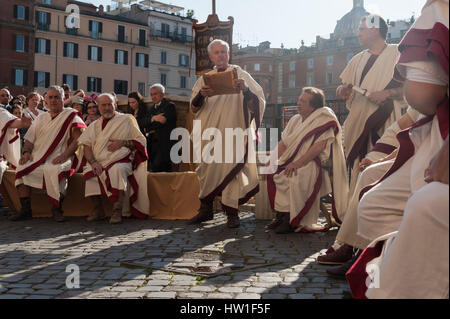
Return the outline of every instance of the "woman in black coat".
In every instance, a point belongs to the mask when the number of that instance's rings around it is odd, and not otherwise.
[[[145,119],[149,114],[147,107],[145,105],[144,100],[142,96],[139,92],[131,92],[128,96],[128,105],[131,109],[135,118],[137,120],[139,127],[140,130],[144,136],[148,136],[145,128]]]

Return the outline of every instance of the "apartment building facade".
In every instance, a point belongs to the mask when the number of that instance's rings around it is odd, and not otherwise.
[[[6,87],[10,90],[12,95],[27,94],[33,87],[34,51],[34,1],[30,0],[18,0],[14,1],[0,0],[0,5],[2,12],[0,16],[0,88]]]
[[[45,0],[35,6],[36,31],[35,36],[35,49],[33,82],[36,90],[43,93],[50,84],[68,84],[72,90],[82,89],[88,93],[115,92],[119,98],[125,98],[130,91],[138,91],[144,95],[148,95],[149,49],[149,39],[150,31],[147,25],[123,17],[107,14],[102,6],[97,7],[83,2],[62,0]],[[76,6],[79,10],[79,29],[71,12],[67,13],[66,9],[68,5]]]
[[[156,4],[149,1],[147,6],[144,1],[139,4],[134,4],[127,8],[120,8],[110,13],[119,16],[124,17],[147,24],[150,29],[149,76],[149,84],[160,83],[164,85],[168,94],[182,96],[190,96],[192,88],[197,79],[195,72],[195,50],[192,51],[192,59],[190,59],[192,40],[193,42],[192,25],[192,19],[180,13],[185,10],[184,8],[159,2]],[[157,8],[153,7],[158,4]]]

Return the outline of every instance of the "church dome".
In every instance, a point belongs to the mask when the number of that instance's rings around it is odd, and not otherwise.
[[[361,18],[369,14],[365,9],[363,0],[353,0],[353,9],[349,12],[342,18],[338,21],[334,31],[334,38],[341,38],[353,36],[357,36],[358,29],[360,24]]]

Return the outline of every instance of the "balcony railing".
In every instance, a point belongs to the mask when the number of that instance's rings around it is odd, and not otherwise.
[[[78,33],[78,29],[76,28],[66,28],[66,34],[71,35],[77,35]]]
[[[49,24],[39,23],[38,22],[37,29],[39,30],[48,31],[49,29]]]
[[[170,39],[174,41],[181,42],[186,43],[184,42],[189,42],[189,43],[193,41],[193,37],[184,34],[180,34],[176,32],[168,32],[160,30],[152,30],[150,34],[152,35],[150,36],[156,37]]]

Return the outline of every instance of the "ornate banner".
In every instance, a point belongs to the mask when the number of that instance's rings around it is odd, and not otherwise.
[[[195,32],[195,42],[196,64],[196,75],[202,75],[212,70],[214,66],[209,58],[207,50],[209,43],[216,39],[220,39],[228,43],[230,47],[230,62],[231,64],[232,48],[232,40],[234,20],[234,17],[228,17],[228,22],[221,22],[215,13],[209,16],[206,22],[202,24],[197,24],[198,20],[193,20],[193,29]]]

